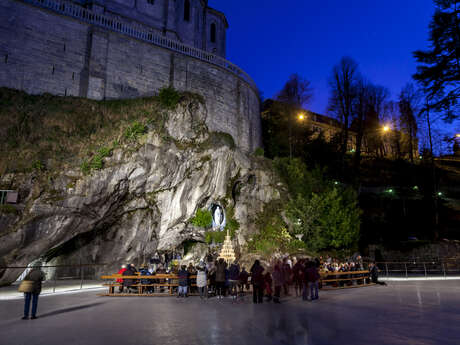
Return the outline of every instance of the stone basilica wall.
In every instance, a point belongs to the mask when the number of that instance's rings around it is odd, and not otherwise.
[[[205,96],[208,110],[208,125],[211,130],[227,132],[233,136],[238,146],[246,151],[252,151],[261,145],[261,130],[258,93],[254,86],[235,74],[217,65],[119,33],[103,28],[16,0],[0,0],[0,86],[23,90],[31,94],[50,93],[58,95],[77,96],[98,99],[132,98],[153,95],[162,87],[171,85],[180,90],[188,90]]]

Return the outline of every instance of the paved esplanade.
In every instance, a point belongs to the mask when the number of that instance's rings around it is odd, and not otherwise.
[[[24,344],[30,345],[119,344],[149,345],[154,344],[227,344],[232,345],[257,344],[351,344],[355,345],[364,344],[415,344],[459,344],[460,306],[460,283],[456,281],[433,281],[429,282],[392,282],[387,286],[322,292],[318,302],[302,302],[291,297],[279,305],[272,304],[252,305],[248,296],[244,303],[232,305],[230,299],[218,300],[213,298],[203,303],[199,298],[178,299],[174,298],[118,298],[98,297],[95,292],[43,297],[39,302],[39,320],[20,320],[23,304],[22,300],[0,301],[0,343],[5,345]]]

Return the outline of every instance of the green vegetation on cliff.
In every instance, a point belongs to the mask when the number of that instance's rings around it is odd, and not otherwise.
[[[49,94],[37,95],[30,95],[20,91],[4,88],[0,88],[0,153],[0,174],[11,172],[53,171],[66,167],[80,167],[84,173],[103,168],[103,159],[111,154],[112,150],[125,142],[133,142],[150,129],[162,132],[166,121],[168,109],[175,108],[181,99],[187,98],[202,102],[202,97],[188,93],[180,93],[170,88],[160,90],[160,96],[133,99],[96,101],[83,98],[54,96]]]

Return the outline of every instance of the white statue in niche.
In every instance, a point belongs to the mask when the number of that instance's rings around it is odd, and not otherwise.
[[[211,206],[212,219],[212,223],[213,229],[218,229],[222,231],[224,229],[225,225],[225,215],[223,210],[221,206],[219,205],[215,205],[215,204]]]

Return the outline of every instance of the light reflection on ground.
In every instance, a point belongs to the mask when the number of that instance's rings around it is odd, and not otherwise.
[[[0,301],[0,344],[66,345],[87,344],[163,344],[228,344],[234,345],[257,344],[321,345],[418,344],[459,344],[458,327],[460,323],[460,281],[419,281],[415,282],[390,282],[385,286],[322,292],[319,301],[303,302],[293,297],[285,298],[280,306],[270,303],[254,306],[248,296],[243,303],[233,304],[230,299],[201,301],[196,296],[187,299],[165,298],[111,298],[97,297],[95,292],[86,292],[78,294],[42,297],[39,302],[39,320],[21,321],[22,300]]]

